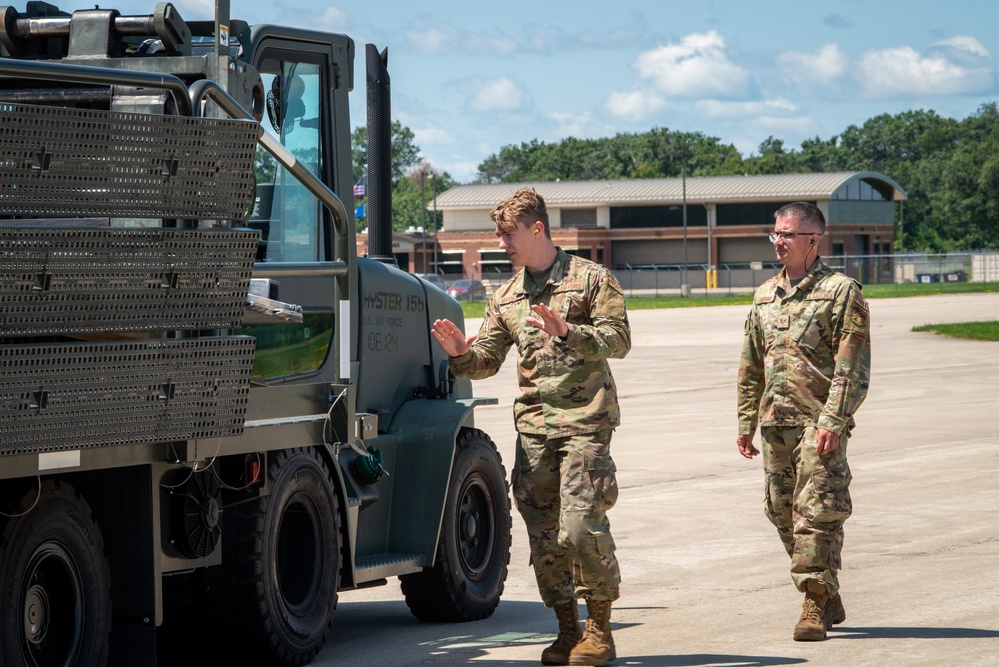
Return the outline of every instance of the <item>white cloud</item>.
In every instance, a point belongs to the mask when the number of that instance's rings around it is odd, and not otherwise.
[[[343,32],[350,24],[348,16],[345,12],[334,6],[330,5],[325,7],[321,13],[312,20],[310,20],[310,27],[318,30],[335,31]]]
[[[908,46],[865,52],[859,59],[857,70],[859,84],[866,95],[872,98],[889,98],[911,96],[938,96],[989,92],[995,90],[996,84],[994,64],[986,49],[976,39],[969,37],[957,36],[937,43],[923,55]]]
[[[715,100],[700,100],[695,103],[696,110],[705,116],[715,118],[746,118],[779,112],[787,112],[788,115],[797,111],[797,106],[782,97],[773,100],[740,102]]]
[[[765,131],[769,134],[776,134],[777,137],[785,140],[785,146],[790,147],[790,137],[797,136],[804,136],[816,130],[816,121],[809,116],[788,117],[784,116],[768,116],[764,115],[753,119],[748,123],[750,127]]]
[[[646,91],[639,90],[628,93],[612,92],[605,103],[605,107],[610,114],[616,117],[629,122],[639,122],[648,118],[666,106],[666,101],[659,95]]]
[[[790,51],[782,53],[777,56],[777,62],[778,66],[789,80],[808,86],[817,85],[829,85],[842,77],[847,70],[848,58],[839,48],[836,43],[829,43],[812,52]]]
[[[466,183],[472,181],[477,175],[480,162],[465,161],[457,159],[448,161],[446,168],[450,176],[460,182]],[[483,154],[483,159],[489,155]]]
[[[746,94],[749,84],[749,76],[746,70],[729,60],[725,50],[725,40],[714,30],[704,33],[697,33],[686,36],[678,43],[672,43],[640,54],[633,65],[642,78],[649,81],[661,92],[671,97],[704,97],[721,98],[740,97]]]
[[[469,102],[469,106],[474,110],[482,112],[499,111],[513,111],[521,108],[528,102],[528,96],[517,84],[507,77],[500,77],[480,82],[477,90]]]
[[[440,54],[455,52],[460,53],[483,53],[495,55],[505,55],[518,51],[518,42],[504,34],[481,34],[459,29],[449,23],[437,21],[425,15],[420,18],[426,20],[426,27],[420,30],[412,29],[405,32],[407,40],[418,52]]]
[[[441,146],[455,145],[456,141],[454,135],[447,130],[436,127],[414,127],[413,130],[415,143],[423,149]]]
[[[433,16],[424,14],[417,18],[423,27],[410,29],[405,32],[408,42],[418,51],[431,54],[468,53],[495,55],[523,54],[546,55],[576,51],[590,52],[597,50],[633,49],[635,41],[635,30],[624,27],[610,27],[602,32],[587,30],[575,32],[564,32],[560,27],[534,24],[523,25],[511,36],[499,29],[488,32],[475,32],[461,28]]]
[[[596,136],[604,136],[610,132],[611,128],[594,120],[592,114],[588,112],[580,114],[562,113],[555,112],[548,115],[556,125],[553,129],[555,138],[559,139],[567,137],[588,138]]]
[[[973,37],[967,36],[956,36],[938,42],[936,46],[951,47],[958,51],[965,51],[991,61],[990,55],[986,48],[977,40]]]

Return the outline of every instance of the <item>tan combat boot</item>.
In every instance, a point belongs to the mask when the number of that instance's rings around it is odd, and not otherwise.
[[[554,643],[542,652],[541,661],[542,665],[568,665],[570,651],[579,642],[582,637],[578,619],[578,607],[575,599],[570,602],[557,605],[553,608],[558,619],[559,633]]]
[[[831,596],[826,604],[824,612],[824,620],[827,631],[834,625],[843,623],[846,619],[846,615],[840,594],[838,592]]]
[[[611,609],[611,601],[602,601],[586,600],[588,614],[585,625],[585,631],[582,638],[570,652],[568,664],[576,666],[590,666],[601,667],[616,658],[616,651],[611,631],[610,621]]]
[[[823,641],[826,637],[825,608],[829,600],[829,596],[823,583],[809,578],[806,584],[805,598],[803,603],[801,616],[794,630],[793,635],[794,641]]]

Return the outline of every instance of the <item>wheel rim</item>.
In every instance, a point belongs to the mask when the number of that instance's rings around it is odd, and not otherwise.
[[[292,614],[304,617],[314,606],[321,587],[322,571],[325,554],[321,553],[322,549],[321,531],[322,527],[317,506],[307,494],[296,494],[290,501],[282,517],[278,536],[277,569],[278,584],[283,603]]]
[[[455,526],[458,555],[463,569],[469,578],[478,580],[485,576],[492,558],[495,531],[494,506],[488,483],[482,475],[476,474],[469,477],[462,486],[460,493]]]
[[[84,624],[83,585],[75,562],[67,550],[57,543],[46,543],[39,546],[30,559],[21,593],[22,627],[22,652],[28,664],[34,667],[52,667],[73,664],[79,652],[82,641]]]

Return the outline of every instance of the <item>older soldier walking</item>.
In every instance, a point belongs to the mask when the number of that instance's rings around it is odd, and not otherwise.
[[[512,345],[517,347],[519,384],[522,392],[513,405],[518,441],[511,483],[515,502],[526,523],[537,583],[544,605],[554,608],[559,628],[557,640],[542,652],[542,664],[603,665],[617,657],[610,627],[611,603],[619,597],[620,571],[606,514],[618,497],[615,467],[609,451],[612,432],[620,420],[616,390],[607,359],[624,357],[632,347],[622,288],[604,266],[567,254],[552,243],[545,201],[534,189],[523,188],[499,204],[491,213],[501,247],[519,272],[491,296],[479,334],[467,337],[449,320],[436,320],[432,333],[450,357],[450,368],[457,375],[480,380],[496,373]],[[584,634],[579,629],[577,599],[584,598],[588,612]]]
[[[825,217],[815,205],[800,202],[786,205],[775,213],[775,230],[769,237],[784,268],[757,290],[747,321],[738,379],[738,451],[748,459],[760,453],[753,445],[753,433],[760,426],[766,485],[765,513],[776,529],[791,560],[791,575],[797,589],[805,595],[801,616],[792,634],[797,641],[825,640],[828,628],[846,620],[838,586],[844,523],[853,510],[848,487],[852,478],[847,461],[847,441],[855,424],[853,417],[868,391],[870,362],[869,313],[859,283],[829,268],[818,258],[818,243],[825,231]]]

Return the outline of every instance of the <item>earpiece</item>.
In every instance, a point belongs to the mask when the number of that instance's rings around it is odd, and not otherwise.
[[[534,228],[534,234],[536,234],[540,233],[540,228]]]
[[[810,241],[810,245],[815,245],[816,242],[815,239],[811,239]]]

